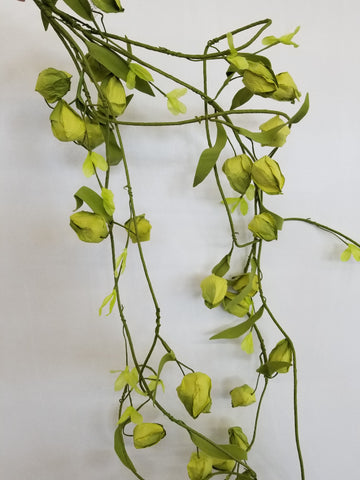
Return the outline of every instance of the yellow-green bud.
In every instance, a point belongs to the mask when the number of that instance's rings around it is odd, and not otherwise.
[[[136,425],[133,431],[133,439],[134,447],[138,449],[146,448],[156,444],[166,435],[166,431],[161,424],[153,423],[141,423]]]
[[[85,121],[85,132],[84,136],[80,142],[87,150],[91,151],[104,142],[104,137],[100,125],[96,123],[92,123],[87,118]]]
[[[105,79],[101,84],[101,91],[105,99],[105,103],[103,100],[101,95],[99,95],[98,102],[99,107],[102,112],[107,115],[112,116],[117,116],[121,115],[124,111],[126,107],[126,96],[124,88],[121,82],[118,78],[112,75],[105,78]]]
[[[269,69],[259,62],[255,62],[249,61],[249,68],[244,71],[243,76],[243,82],[246,87],[253,93],[263,95],[270,94],[276,90],[276,84],[272,75]]]
[[[214,274],[212,274],[201,281],[201,285],[202,295],[204,299],[205,303],[208,308],[212,308],[216,307],[221,303],[225,296],[227,292],[227,280]]]
[[[292,350],[289,343],[287,339],[284,339],[277,343],[277,344],[271,352],[270,352],[268,360],[270,362],[286,362],[291,364],[292,360]],[[279,373],[286,373],[289,371],[290,365],[283,367],[275,370]]]
[[[261,145],[263,146],[267,146],[280,147],[284,145],[286,141],[287,136],[289,135],[290,131],[289,127],[281,120],[279,116],[275,116],[263,124],[259,127],[262,132],[267,132],[273,129],[276,129]],[[280,128],[281,124],[284,127]],[[276,127],[280,127],[277,130]]]
[[[270,195],[280,194],[285,181],[284,177],[277,162],[270,157],[265,156],[254,162],[251,174],[254,182],[258,187],[266,193]]]
[[[85,121],[63,100],[59,100],[51,114],[50,117],[52,132],[57,139],[61,141],[80,141],[84,137],[85,131]]]
[[[214,469],[222,471],[228,472],[232,471],[235,466],[235,460],[227,459],[229,460],[219,458],[211,457],[212,461],[212,465]]]
[[[80,211],[73,214],[70,218],[70,225],[76,233],[81,241],[92,243],[99,243],[105,239],[108,235],[108,231],[106,223],[102,216],[91,212],[84,211]]]
[[[110,71],[89,54],[88,53],[85,57],[88,65],[85,66],[85,69],[90,71],[91,69],[91,72],[94,78],[97,82],[104,80],[110,73]]]
[[[230,445],[231,444],[238,445],[242,450],[247,451],[249,447],[249,443],[247,437],[241,428],[242,427],[232,427],[228,429]]]
[[[248,286],[249,281],[250,277],[250,273],[245,273],[241,275],[240,275],[233,280],[232,284],[232,288],[238,292],[239,292]],[[257,293],[259,287],[258,276],[254,274],[252,281],[252,287],[248,294],[248,295],[252,297],[253,296]]]
[[[200,372],[193,372],[184,376],[181,383],[177,388],[177,393],[179,398],[184,405],[189,414],[194,418],[196,418],[202,413],[209,413],[211,406],[211,399],[210,395],[211,389],[211,380],[209,376]]]
[[[150,240],[150,232],[152,227],[149,221],[146,219],[144,214],[135,217],[135,222],[133,218],[126,222],[125,225],[129,233],[130,238],[133,243],[148,241]]]
[[[271,94],[271,98],[280,101],[289,101],[294,103],[295,99],[299,100],[301,94],[298,90],[296,85],[294,81],[288,72],[283,72],[275,76],[277,80],[278,84],[277,90]]]
[[[48,68],[39,73],[35,89],[35,90],[43,96],[48,103],[53,103],[61,99],[70,89],[71,79],[72,75],[64,71],[62,71],[52,68]]]
[[[233,304],[231,304],[231,302],[237,294],[232,292],[228,291],[225,298],[224,299],[224,307],[226,311],[241,318],[241,317],[245,316],[248,312],[251,304],[251,300],[250,296],[246,296],[241,302]]]
[[[243,385],[235,388],[230,392],[231,398],[232,407],[245,406],[251,405],[252,403],[256,402],[255,394],[253,388],[246,384]]]
[[[237,156],[227,159],[224,163],[222,168],[232,188],[236,191],[244,195],[249,186],[251,181],[251,177],[252,161],[246,154],[242,154]]]
[[[277,239],[277,229],[276,222],[273,216],[269,212],[265,212],[258,215],[255,215],[248,225],[248,229],[253,232],[255,236],[262,239],[266,241],[271,241]]]
[[[192,453],[189,463],[187,465],[187,470],[190,480],[205,480],[212,471],[212,458],[200,451],[201,452],[196,452]]]

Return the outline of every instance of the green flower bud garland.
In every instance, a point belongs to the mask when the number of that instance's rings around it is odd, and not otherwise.
[[[69,14],[61,9],[62,0],[33,0],[40,11],[45,30],[52,27],[73,61],[75,71],[69,74],[52,66],[39,73],[35,88],[51,108],[50,121],[52,132],[59,141],[76,143],[85,155],[82,170],[85,178],[96,177],[98,192],[84,185],[74,195],[77,211],[70,216],[70,225],[81,241],[90,243],[109,242],[113,273],[113,287],[101,304],[99,313],[117,311],[122,324],[124,339],[124,364],[115,381],[115,390],[120,394],[118,423],[115,427],[115,450],[122,463],[139,479],[145,479],[141,466],[133,463],[130,449],[159,448],[166,442],[164,425],[144,419],[145,405],[152,404],[168,423],[188,432],[190,439],[189,459],[186,469],[190,480],[208,479],[220,475],[225,479],[257,480],[255,469],[250,463],[263,401],[270,379],[292,371],[294,432],[301,480],[305,480],[305,470],[300,446],[297,397],[297,362],[294,344],[271,310],[263,289],[261,259],[264,243],[276,240],[286,222],[295,221],[308,223],[335,236],[345,247],[341,260],[360,259],[360,244],[338,231],[306,218],[284,218],[266,208],[265,195],[281,195],[285,178],[274,156],[285,143],[293,128],[309,111],[309,98],[307,94],[292,115],[276,109],[243,108],[255,96],[263,98],[267,106],[271,101],[294,104],[299,101],[301,95],[294,80],[288,72],[275,73],[269,59],[262,52],[279,44],[297,46],[292,40],[298,30],[280,37],[264,36],[260,50],[255,44],[271,24],[270,19],[260,20],[209,40],[202,54],[180,53],[146,44],[107,32],[104,22],[105,14],[125,11],[118,0],[63,0],[73,13]],[[204,124],[207,146],[200,155],[194,176],[194,187],[200,185],[210,173],[214,174],[230,229],[229,250],[210,272],[206,272],[199,288],[206,307],[223,309],[225,318],[234,318],[237,324],[212,336],[210,340],[242,338],[241,345],[244,351],[251,353],[256,349],[260,352],[256,385],[236,385],[227,393],[232,409],[257,404],[252,434],[248,436],[240,426],[228,426],[228,442],[224,444],[204,435],[184,421],[173,416],[158,399],[157,392],[165,388],[161,375],[168,362],[174,362],[179,369],[178,398],[185,408],[183,413],[195,419],[213,410],[211,389],[214,379],[186,365],[161,335],[160,309],[143,254],[142,243],[151,239],[151,222],[142,214],[136,213],[127,157],[121,134],[121,125],[166,127],[195,123]],[[121,297],[120,279],[126,267],[127,252],[133,243],[136,247],[155,311],[154,337],[143,359],[135,349]],[[192,92],[204,101],[203,111],[196,116],[171,122],[130,122],[124,117],[134,95],[158,96],[173,115],[186,114],[186,92]],[[198,88],[144,60],[139,53],[144,50],[202,63],[204,87]],[[116,210],[110,182],[112,170],[118,166],[125,178],[129,209]],[[257,321],[266,314],[283,337],[269,352]],[[214,98],[208,95],[208,63],[217,61],[227,72]],[[246,219],[250,240],[240,243],[232,214],[238,207]],[[242,114],[269,116],[256,131],[250,131],[241,124]],[[222,108],[217,99],[235,81],[240,87],[229,103],[231,108]],[[244,269],[224,279],[232,266],[232,256],[238,251],[244,254]],[[236,36],[242,31],[250,35],[245,44],[235,47]],[[222,181],[228,182],[235,196],[225,197]],[[167,93],[162,89],[161,80],[172,81],[174,88]],[[233,156],[223,161],[222,152],[230,144]],[[160,350],[162,354],[160,362],[152,360]],[[219,164],[225,174],[221,180],[218,170]],[[99,145],[105,154],[94,151]]]

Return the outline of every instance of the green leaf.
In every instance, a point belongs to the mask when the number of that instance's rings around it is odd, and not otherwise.
[[[88,187],[82,186],[74,195],[76,202],[76,207],[74,211],[80,208],[84,202],[92,209],[94,213],[98,214],[104,217],[105,221],[108,223],[113,219],[106,211],[103,204],[103,199],[94,191]]]
[[[237,92],[232,99],[231,110],[235,109],[240,106],[241,106],[246,103],[252,98],[253,94],[252,92],[245,87],[244,87]]]
[[[243,216],[245,216],[247,214],[248,210],[248,204],[243,196],[240,201],[240,210]]]
[[[45,31],[47,31],[49,24],[49,17],[43,12],[45,11],[41,11],[41,18],[44,28]],[[50,6],[55,6],[57,2],[57,0],[48,0],[49,7]],[[47,9],[47,13],[51,10]],[[51,16],[50,12],[49,15]]]
[[[269,361],[260,366],[256,371],[259,373],[264,375],[265,377],[269,378],[275,373],[284,368],[291,366],[291,362],[277,361]]]
[[[215,275],[222,277],[227,273],[230,268],[230,262],[233,249],[231,249],[231,251],[221,259],[219,263],[213,267],[212,272]]]
[[[110,294],[106,296],[101,305],[99,309],[99,317],[100,315],[101,317],[103,308],[109,303],[109,311],[106,316],[109,316],[111,313],[115,304],[117,296],[116,294],[116,290],[114,288],[113,290]]]
[[[87,20],[92,20],[93,16],[92,17],[91,7],[88,1],[89,0],[64,0],[65,3],[76,13],[83,18]]]
[[[92,1],[96,7],[97,7],[101,10],[106,13],[114,13],[123,12],[124,10],[121,5],[120,0],[92,0]]]
[[[256,313],[240,324],[234,327],[229,328],[211,337],[210,340],[217,339],[231,339],[239,337],[245,333],[254,325],[256,321],[260,319],[262,315],[264,310],[263,304]]]
[[[117,277],[123,273],[126,267],[127,253],[127,248],[125,247],[121,254],[120,254],[116,260],[115,269],[115,273],[114,271],[115,277]],[[121,265],[120,270],[119,272],[118,270],[120,265]]]
[[[120,424],[124,423],[129,419],[130,419],[132,423],[139,424],[143,423],[143,418],[141,414],[132,406],[130,406],[126,408],[126,409],[122,414],[118,422],[118,424]]]
[[[255,193],[255,188],[253,184],[250,184],[248,188],[245,193],[246,196],[249,201],[252,201],[254,199]]]
[[[120,425],[116,428],[114,438],[114,447],[115,451],[122,463],[136,475],[137,475],[137,472],[131,460],[128,455],[126,450],[125,445],[123,434],[123,431],[124,425]]]
[[[200,184],[207,176],[215,165],[221,152],[225,146],[227,141],[226,132],[223,126],[219,123],[217,123],[217,136],[216,141],[214,146],[206,149],[201,154],[197,167],[193,184],[194,187]]]
[[[242,350],[246,352],[247,354],[251,354],[254,352],[254,348],[252,332],[250,331],[245,337],[242,342],[241,345]]]
[[[344,262],[348,261],[351,257],[351,251],[349,247],[347,247],[342,253],[340,259]]]
[[[112,130],[105,125],[101,125],[102,130],[105,142],[106,151],[106,155],[109,165],[114,166],[120,163],[123,157],[123,154],[121,149],[118,145],[114,134]]]
[[[101,155],[95,152],[91,151],[89,151],[87,157],[86,157],[84,162],[82,168],[84,175],[88,178],[92,176],[95,172],[94,166],[104,171],[108,171],[108,165],[104,157]]]
[[[139,78],[148,82],[153,81],[153,77],[152,76],[148,70],[139,64],[131,63],[129,65],[130,70]]]
[[[121,57],[112,51],[107,47],[101,46],[92,42],[86,42],[87,47],[90,54],[96,60],[105,67],[112,73],[119,78],[126,82],[129,69],[127,62]],[[136,78],[135,88],[142,92],[152,96],[154,96],[153,90],[149,84],[145,81],[140,78]]]
[[[299,122],[304,118],[307,113],[309,109],[310,104],[309,99],[309,94],[307,93],[304,101],[300,108],[295,114],[288,122],[289,125],[294,124]]]
[[[228,197],[225,199],[227,204],[229,205],[231,213],[235,213],[234,212],[240,203],[241,199],[241,197]],[[220,202],[223,203],[225,202]]]
[[[360,248],[353,244],[349,244],[349,248],[353,257],[356,261],[360,261]]]
[[[175,361],[176,359],[176,357],[173,351],[169,351],[171,352],[166,353],[161,359],[159,363],[157,375],[157,378],[159,378],[163,368],[166,363],[170,361]]]
[[[191,439],[196,446],[207,455],[217,458],[226,459],[233,459],[237,461],[242,461],[247,459],[247,453],[238,446],[236,445],[225,445],[213,443],[194,432],[189,432]]]
[[[293,42],[292,39],[297,32],[299,31],[300,27],[299,25],[295,30],[295,31],[289,34],[286,34],[280,37],[270,36],[264,37],[262,41],[263,45],[270,46],[280,43],[282,43],[288,45],[293,45],[296,49],[299,45]]]
[[[251,269],[247,286],[241,290],[238,294],[233,297],[230,302],[227,303],[225,309],[227,311],[231,311],[231,309],[242,302],[249,294],[253,287],[253,279],[255,275],[257,266],[256,265],[254,258],[252,258],[251,261]]]
[[[260,209],[261,213],[270,213],[273,218],[275,222],[275,227],[276,225],[277,230],[281,231],[283,226],[284,220],[283,218],[271,211],[267,209],[262,205],[261,204]]]
[[[113,198],[114,196],[113,192],[109,189],[103,187],[101,193],[101,194],[103,201],[104,208],[108,215],[112,216],[114,214],[115,210],[115,206]]]
[[[167,99],[167,106],[170,112],[174,114],[175,115],[177,115],[181,113],[186,113],[187,108],[186,108],[185,104],[179,101],[178,98],[186,94],[188,89],[184,88],[177,88],[166,94]]]

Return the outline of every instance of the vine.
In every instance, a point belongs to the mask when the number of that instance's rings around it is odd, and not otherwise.
[[[285,178],[274,156],[284,144],[293,127],[303,119],[309,108],[309,95],[300,102],[301,95],[289,72],[275,74],[271,62],[262,53],[278,45],[298,46],[293,39],[298,30],[279,37],[262,35],[272,25],[269,19],[260,20],[209,40],[202,53],[184,53],[150,45],[107,32],[104,14],[124,11],[118,0],[63,0],[72,13],[59,9],[57,0],[33,0],[40,11],[45,30],[52,28],[69,54],[77,74],[75,88],[71,92],[72,75],[52,67],[40,72],[35,88],[44,98],[51,110],[50,119],[53,134],[59,141],[76,142],[84,154],[83,173],[86,178],[96,176],[98,192],[84,185],[74,194],[77,211],[70,216],[70,225],[82,241],[92,243],[109,242],[112,265],[113,288],[104,299],[99,310],[99,315],[117,310],[122,325],[124,363],[116,378],[114,389],[120,393],[118,421],[115,431],[115,450],[122,463],[139,479],[145,478],[131,458],[130,436],[135,449],[150,447],[162,441],[166,434],[164,425],[147,421],[145,405],[151,404],[171,423],[188,432],[193,451],[186,467],[190,480],[203,480],[222,475],[223,479],[253,480],[258,477],[247,459],[255,444],[263,401],[270,381],[278,375],[292,371],[294,433],[301,480],[306,480],[299,435],[297,359],[294,344],[272,311],[263,289],[262,252],[267,242],[275,241],[285,222],[305,222],[334,236],[346,246],[341,258],[345,262],[352,256],[360,261],[360,244],[342,233],[308,218],[284,218],[266,208],[266,196],[282,194]],[[205,307],[223,309],[224,315],[242,319],[239,323],[212,336],[210,340],[242,338],[240,347],[249,354],[254,352],[254,336],[258,342],[259,360],[256,385],[234,385],[229,398],[232,408],[245,407],[257,402],[253,430],[249,438],[240,426],[229,426],[227,443],[223,444],[203,434],[167,410],[157,396],[158,389],[165,389],[161,375],[168,362],[174,362],[179,370],[178,398],[192,419],[211,411],[211,378],[189,366],[176,353],[176,348],[168,344],[161,331],[161,311],[141,243],[150,240],[151,224],[145,214],[136,211],[129,164],[121,132],[122,125],[166,128],[199,123],[204,126],[206,147],[200,155],[194,175],[193,187],[197,187],[213,172],[229,227],[229,249],[200,284]],[[135,245],[154,309],[154,335],[144,356],[136,351],[122,296],[121,279],[126,267],[127,253]],[[160,98],[174,115],[186,114],[183,98],[188,91],[203,100],[203,111],[193,117],[171,122],[128,121],[125,114],[134,95],[147,95]],[[148,51],[201,64],[204,84],[201,89],[143,59],[142,54]],[[114,167],[120,169],[126,185],[128,214],[118,219],[111,182]],[[265,313],[284,338],[270,349],[266,344],[258,321]],[[254,97],[263,98],[266,103],[273,101],[300,105],[291,115],[276,108],[243,108]],[[217,62],[225,72],[224,80],[213,97],[209,95],[208,62]],[[233,214],[238,208],[245,218],[250,212],[253,216],[247,224],[251,239],[240,239]],[[269,117],[255,132],[243,127],[241,120],[244,114]],[[239,251],[244,259],[244,268],[229,276],[233,257]],[[223,179],[218,170],[219,160],[228,144],[234,153],[222,165]],[[230,102],[226,94],[234,81],[241,86]],[[226,197],[222,183],[225,178],[234,192],[234,197]],[[162,79],[173,82],[173,90],[164,92]],[[249,35],[243,44],[236,46],[239,33]],[[160,351],[160,363],[153,360]],[[72,95],[71,101],[64,100],[65,95]],[[261,48],[255,46],[261,38]],[[86,203],[88,210],[80,210]]]

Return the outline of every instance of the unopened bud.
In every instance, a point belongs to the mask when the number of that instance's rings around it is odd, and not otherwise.
[[[274,80],[273,76],[269,69],[259,62],[255,62],[249,61],[249,68],[244,71],[243,76],[243,83],[252,93],[257,94],[270,94],[276,90],[276,84]]]
[[[258,215],[255,215],[248,225],[248,229],[253,232],[255,236],[262,239],[266,241],[271,241],[277,239],[277,229],[276,222],[273,216],[269,212],[265,212]]]
[[[148,241],[150,240],[150,232],[152,227],[149,221],[145,217],[145,215],[140,215],[135,217],[135,220],[131,219],[126,222],[125,225],[129,233],[130,238],[133,243]]]
[[[159,442],[166,434],[166,432],[162,425],[155,423],[141,423],[136,425],[133,431],[133,441],[135,448],[140,449],[149,447]]]
[[[106,223],[102,216],[91,212],[81,211],[73,214],[70,218],[70,225],[76,233],[81,241],[92,243],[99,243],[105,239],[108,235],[108,231]]]
[[[96,123],[93,123],[86,119],[85,122],[85,132],[84,136],[80,142],[87,150],[91,151],[104,142],[104,137],[100,125]]]
[[[282,121],[278,115],[277,115],[266,122],[259,127],[262,132],[268,132],[274,129],[274,130],[261,145],[263,146],[267,146],[280,147],[284,145],[286,141],[286,139],[290,132],[290,128]],[[280,126],[283,125],[283,127]]]
[[[48,68],[39,73],[35,89],[36,91],[42,95],[47,102],[53,103],[61,99],[70,89],[71,79],[72,75],[64,71],[62,71],[52,68]]]
[[[233,300],[237,294],[232,292],[228,291],[224,299],[224,307],[226,311],[232,314],[241,318],[247,314],[249,310],[251,303],[251,297],[247,296],[239,302],[235,301],[233,304]]]
[[[209,475],[212,471],[212,458],[200,451],[192,453],[189,463],[187,465],[187,470],[190,480],[205,480]]]
[[[284,177],[277,162],[270,157],[265,156],[254,162],[251,174],[254,182],[258,187],[266,193],[271,195],[280,194],[285,181]]]
[[[233,280],[232,284],[232,288],[237,291],[239,292],[248,286],[250,278],[251,273],[245,273],[243,274],[238,276]],[[258,276],[257,275],[253,275],[251,289],[248,294],[250,296],[254,296],[257,292],[259,288]]]
[[[296,85],[294,81],[288,72],[284,72],[277,75],[276,76],[277,81],[278,85],[277,89],[271,94],[271,98],[280,101],[289,101],[294,103],[295,99],[299,100],[301,94],[298,90]]]
[[[243,431],[241,427],[232,427],[228,429],[229,436],[229,440],[231,444],[238,445],[242,450],[247,451],[249,447],[249,443],[247,437]]]
[[[256,402],[255,394],[253,388],[246,384],[243,385],[235,388],[230,392],[231,398],[232,407],[245,406],[251,405],[252,403]]]
[[[221,303],[225,296],[227,292],[227,280],[214,274],[212,274],[201,281],[201,285],[202,295],[204,299],[206,306],[211,309],[217,306]]]
[[[121,115],[124,111],[126,107],[126,96],[124,88],[121,82],[118,78],[112,75],[105,78],[105,79],[101,84],[101,92],[105,98],[103,101],[102,95],[99,95],[98,102],[100,110],[105,114],[111,116],[117,116]]]
[[[251,176],[252,162],[250,158],[245,154],[241,154],[226,160],[222,168],[232,188],[236,191],[244,195],[249,186],[251,181]]]
[[[84,137],[85,131],[85,121],[63,100],[59,100],[51,114],[50,117],[52,132],[57,139],[61,141],[80,141]]]
[[[184,405],[189,414],[194,418],[196,418],[202,413],[209,413],[211,406],[211,399],[210,395],[211,389],[211,379],[206,374],[199,372],[193,372],[184,376],[181,383],[177,388],[177,393],[179,398]]]
[[[270,362],[285,362],[290,365],[275,369],[279,373],[287,373],[291,365],[292,359],[292,350],[289,343],[287,339],[284,339],[277,343],[277,344],[271,352],[270,352],[268,360]]]

